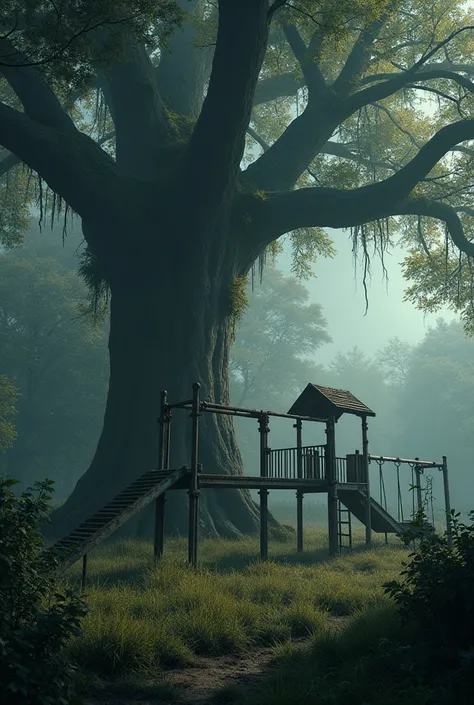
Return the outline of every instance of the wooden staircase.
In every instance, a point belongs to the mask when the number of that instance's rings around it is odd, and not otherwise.
[[[59,571],[64,571],[88,553],[91,549],[113,533],[146,506],[180,481],[189,471],[185,467],[178,470],[151,470],[141,476],[119,494],[108,504],[51,547],[60,555]]]

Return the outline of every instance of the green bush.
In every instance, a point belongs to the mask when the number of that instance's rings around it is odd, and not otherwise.
[[[391,656],[391,662],[404,672],[416,676],[417,682],[434,689],[436,703],[471,703],[474,683],[474,511],[469,516],[470,522],[466,524],[459,521],[459,514],[451,512],[452,546],[449,546],[448,536],[418,530],[415,550],[409,555],[410,561],[406,564],[402,573],[403,580],[386,583],[385,590],[394,600],[403,621],[412,625],[415,629],[411,643],[397,649]]]
[[[460,653],[474,647],[474,511],[470,516],[470,523],[464,524],[458,520],[459,514],[452,514],[452,548],[449,547],[447,535],[430,534],[426,536],[421,536],[416,549],[409,555],[410,561],[402,570],[403,581],[396,581],[386,584],[385,589],[395,601],[403,618],[416,623],[423,638],[438,655],[443,658],[457,657]]]
[[[36,484],[33,491],[29,488],[17,498],[10,489],[17,482],[10,479],[0,479],[0,702],[17,705],[66,705],[79,702],[74,697],[76,670],[65,649],[71,637],[81,633],[80,620],[89,611],[82,598],[72,590],[60,591],[56,577],[57,558],[52,550],[45,550],[38,523],[46,517],[53,483],[49,480]]]

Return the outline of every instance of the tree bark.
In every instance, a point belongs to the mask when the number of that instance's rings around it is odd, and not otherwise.
[[[216,241],[208,248],[198,236],[186,253],[170,253],[167,263],[153,277],[148,264],[151,258],[142,253],[141,259],[131,256],[129,269],[117,268],[111,284],[111,322],[109,342],[110,364],[110,382],[103,429],[93,461],[64,505],[54,513],[48,535],[56,537],[66,534],[109,501],[137,477],[158,464],[158,420],[161,389],[167,389],[171,403],[190,398],[192,382],[198,380],[202,386],[202,398],[225,404],[229,402],[228,367],[232,330],[228,289],[235,266],[234,257],[230,256],[228,242],[219,249]],[[259,520],[257,508],[248,491],[218,489],[202,491],[201,528],[205,534],[213,536],[236,536],[257,530]],[[242,462],[236,441],[232,418],[205,413],[201,418],[199,459],[206,473],[242,474]],[[188,411],[174,410],[171,434],[171,468],[190,466],[191,428]],[[168,533],[187,533],[187,491],[168,491],[166,509],[166,526]],[[124,532],[130,535],[152,535],[151,511],[145,510],[137,521],[129,522]],[[259,443],[255,421],[255,444]]]

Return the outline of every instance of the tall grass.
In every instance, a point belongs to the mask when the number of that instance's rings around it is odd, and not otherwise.
[[[90,555],[87,594],[92,610],[84,622],[84,635],[71,645],[71,651],[84,671],[104,678],[122,678],[128,673],[156,674],[156,670],[189,665],[199,655],[214,655],[239,652],[263,644],[283,644],[291,638],[306,637],[326,644],[334,616],[358,615],[366,608],[384,609],[388,599],[383,595],[382,584],[398,575],[406,551],[398,546],[381,547],[376,550],[358,552],[333,560],[327,560],[327,540],[323,531],[314,529],[306,532],[306,553],[297,557],[292,542],[271,541],[271,560],[265,564],[258,561],[258,539],[252,538],[236,541],[203,541],[200,547],[200,568],[196,573],[185,565],[185,542],[177,539],[166,541],[166,556],[156,565],[152,564],[152,546],[146,542],[122,541],[96,550]],[[74,583],[78,578],[81,567],[76,565],[68,574],[68,581]]]

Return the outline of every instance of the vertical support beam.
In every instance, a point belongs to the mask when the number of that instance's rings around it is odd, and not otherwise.
[[[166,498],[166,494],[162,493],[155,501],[155,516],[154,539],[154,562],[158,561],[163,555],[164,543],[164,514]]]
[[[303,551],[303,493],[300,489],[296,492],[297,506],[297,552],[300,553]]]
[[[84,554],[82,558],[82,567],[81,586],[82,590],[85,590],[87,574],[87,554]]]
[[[421,467],[415,463],[414,469],[415,475],[415,482],[417,501],[417,512],[421,511],[423,507],[422,493],[421,482]],[[417,462],[419,459],[417,456],[415,459]]]
[[[365,526],[366,546],[370,548],[372,541],[371,505],[370,477],[369,472],[368,434],[367,416],[363,415],[361,423],[362,437],[362,456],[363,470],[362,474],[366,484],[366,495],[365,518]]]
[[[160,407],[159,430],[158,470],[163,470],[169,468],[169,439],[171,418],[169,410],[167,408],[167,391],[163,390],[160,395],[161,399]],[[165,496],[163,495],[155,500],[154,550],[154,560],[155,562],[163,555],[164,535],[164,514]]]
[[[445,504],[446,522],[446,529],[448,548],[452,550],[452,519],[451,514],[450,493],[448,476],[447,457],[443,455],[442,460],[442,469],[443,475],[444,495]]]
[[[293,428],[296,428],[297,444],[297,478],[300,479],[303,477],[303,464],[302,441],[302,423],[301,419],[297,419],[296,423]]]
[[[303,551],[303,493],[299,489],[296,493],[297,505],[297,552],[300,553]],[[294,427],[296,428],[297,442],[297,479],[303,479],[303,462],[302,439],[302,420],[298,418]]]
[[[199,425],[200,407],[200,384],[196,382],[193,385],[192,412],[191,414],[192,424],[191,467],[190,482],[188,493],[189,497],[189,517],[188,540],[188,563],[195,568],[197,567],[197,553],[199,518],[199,503],[198,476]]]
[[[337,502],[338,498],[337,491],[336,464],[335,433],[335,419],[331,418],[326,421],[327,450],[326,455],[326,477],[328,484],[328,526],[329,552],[330,556],[336,556],[338,553],[338,509]]]
[[[268,556],[268,489],[262,489],[259,491],[260,501],[260,556],[262,561],[267,560]],[[268,435],[270,431],[269,426],[269,418],[267,414],[260,414],[259,419],[260,449],[260,477],[268,477],[268,462],[269,458],[268,439]]]
[[[260,501],[260,557],[262,561],[266,561],[268,558],[268,495],[269,493],[267,489],[259,489]]]

